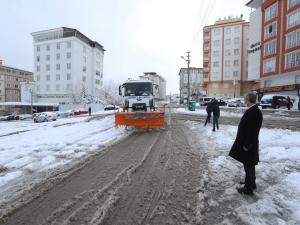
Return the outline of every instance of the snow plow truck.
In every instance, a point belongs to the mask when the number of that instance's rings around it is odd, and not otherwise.
[[[122,96],[122,106],[123,110],[115,113],[115,126],[130,126],[138,128],[146,129],[159,128],[164,128],[165,118],[165,114],[164,110],[160,110],[156,107],[155,102],[155,93],[158,93],[158,86],[151,81],[143,80],[129,80],[119,86],[119,95]]]

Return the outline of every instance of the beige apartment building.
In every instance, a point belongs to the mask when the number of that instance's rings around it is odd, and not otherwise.
[[[204,27],[203,38],[204,38],[203,47],[203,63],[204,87],[208,96],[223,97],[235,97],[242,96],[246,93],[251,90],[250,84],[247,80],[248,76],[247,68],[248,42],[249,23],[244,21],[242,17],[238,18],[233,18],[229,17],[222,20],[216,21],[214,25]]]
[[[2,61],[0,61],[0,102],[20,102],[21,100],[21,91],[20,82],[32,81],[33,79],[33,73],[31,72],[18,69],[2,65]]]

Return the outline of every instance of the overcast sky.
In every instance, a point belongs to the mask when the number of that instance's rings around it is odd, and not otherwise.
[[[179,57],[191,49],[192,61],[191,65],[195,67],[202,67],[202,25],[209,25],[214,23],[217,18],[228,16],[240,16],[242,13],[247,21],[251,10],[244,5],[250,0],[0,0],[1,11],[0,16],[1,25],[0,42],[0,57],[6,65],[33,71],[33,52],[31,32],[64,26],[75,28],[87,36],[103,45],[106,50],[104,60],[104,81],[114,80],[118,84],[130,77],[136,78],[144,72],[156,72],[167,79],[167,92],[178,93],[178,73],[180,68],[186,66],[185,62]]]

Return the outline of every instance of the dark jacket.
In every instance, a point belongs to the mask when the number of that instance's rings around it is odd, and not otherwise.
[[[211,116],[212,110],[212,102],[209,102],[206,108],[206,113],[207,111],[208,116]]]
[[[236,139],[230,151],[229,156],[230,156],[240,162],[245,164],[256,165],[259,161],[259,134],[263,119],[262,113],[261,112],[257,105],[255,105],[246,111],[241,120],[239,124],[237,135]]]
[[[217,101],[216,100],[211,103],[212,104],[212,108],[213,116],[216,117],[220,117],[220,109]]]

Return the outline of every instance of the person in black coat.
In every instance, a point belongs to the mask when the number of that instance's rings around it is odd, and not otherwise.
[[[213,119],[213,130],[215,133],[216,127],[218,131],[219,129],[219,124],[220,110],[218,102],[215,98],[212,103],[212,107]]]
[[[204,126],[206,126],[208,122],[209,123],[210,123],[212,111],[212,102],[213,101],[209,102],[206,108],[207,116]]]
[[[260,110],[256,104],[256,95],[253,93],[251,93],[246,96],[245,100],[248,110],[244,114],[240,121],[238,128],[237,136],[229,154],[229,156],[242,163],[243,163],[246,176],[245,177],[245,182],[241,182],[241,184],[244,184],[244,187],[237,189],[239,193],[244,194],[253,195],[253,189],[256,189],[255,176],[255,167],[259,161],[259,134],[262,124],[263,118],[262,114]]]

